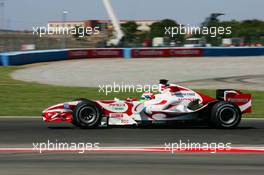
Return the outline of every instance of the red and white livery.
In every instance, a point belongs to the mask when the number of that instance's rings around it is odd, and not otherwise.
[[[216,98],[211,97],[181,86],[174,84],[168,84],[168,80],[160,80],[160,88],[159,93],[155,94],[151,92],[145,92],[139,101],[128,98],[124,100],[117,99],[111,100],[96,100],[80,99],[55,105],[43,111],[43,120],[46,122],[68,122],[82,128],[93,128],[102,125],[129,125],[174,123],[178,121],[206,121],[212,126],[219,128],[233,128],[238,126],[240,122],[242,114],[251,112],[251,94],[245,94],[237,90],[229,89],[220,89],[216,91]]]

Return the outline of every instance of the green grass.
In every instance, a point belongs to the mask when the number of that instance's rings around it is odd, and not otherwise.
[[[107,96],[102,93],[99,93],[98,88],[87,88],[69,87],[59,86],[45,85],[32,82],[33,83],[15,80],[10,77],[10,73],[15,70],[22,68],[20,67],[0,67],[0,116],[36,116],[41,115],[41,111],[47,107],[60,102],[69,101],[81,97],[91,99],[112,99],[115,97],[122,99],[128,97],[138,97],[142,94],[136,93],[112,93]],[[253,114],[247,114],[246,117],[264,117],[264,91],[250,91],[253,95]],[[198,90],[201,92],[214,97],[215,95],[215,90]],[[248,90],[243,92],[249,92]]]

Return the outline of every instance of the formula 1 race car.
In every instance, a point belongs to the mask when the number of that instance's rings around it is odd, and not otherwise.
[[[96,100],[80,99],[55,105],[43,111],[43,120],[46,122],[69,122],[81,128],[92,128],[105,125],[132,125],[155,124],[165,124],[174,123],[180,121],[205,121],[211,126],[218,128],[234,128],[238,126],[241,120],[241,116],[242,114],[251,112],[251,94],[244,94],[238,90],[228,89],[222,89],[216,90],[216,98],[213,98],[187,88],[174,84],[168,84],[168,80],[160,80],[159,88],[159,92],[155,94],[151,92],[144,92],[139,101],[130,98],[123,100],[118,99],[110,100]]]

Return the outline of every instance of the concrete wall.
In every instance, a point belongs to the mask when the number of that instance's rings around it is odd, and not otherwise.
[[[207,48],[113,48],[75,49],[51,50],[28,51],[18,52],[4,53],[0,54],[0,65],[4,66],[15,65],[22,65],[34,63],[54,61],[67,60],[71,59],[94,58],[136,58],[159,57],[175,57],[212,56],[259,56],[264,55],[264,47],[211,47]]]

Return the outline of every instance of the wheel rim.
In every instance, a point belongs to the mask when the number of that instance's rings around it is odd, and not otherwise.
[[[81,121],[87,124],[89,124],[95,121],[97,116],[97,111],[92,107],[86,106],[82,108],[79,113],[79,117]]]
[[[231,125],[235,122],[237,118],[237,114],[235,110],[232,108],[224,108],[220,110],[219,113],[219,119],[221,122],[222,123],[226,125]]]

